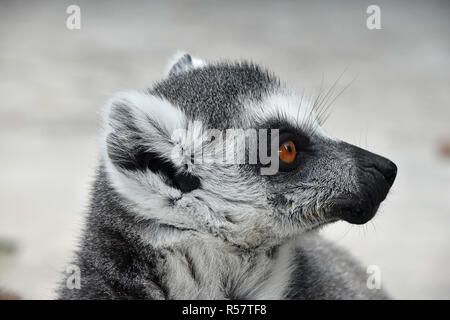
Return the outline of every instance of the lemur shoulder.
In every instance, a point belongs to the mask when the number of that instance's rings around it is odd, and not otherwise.
[[[74,263],[81,269],[81,288],[70,290],[63,282],[59,290],[60,299],[344,299],[387,298],[383,290],[368,290],[365,270],[346,253],[321,237],[317,231],[321,226],[340,220],[360,225],[371,219],[386,196],[396,176],[396,167],[391,161],[332,137],[322,129],[316,104],[305,100],[283,85],[275,75],[255,64],[244,62],[207,63],[182,53],[171,64],[165,78],[147,91],[121,92],[111,98],[105,107],[102,154],[80,245]],[[255,133],[258,155],[255,163],[223,161],[218,151],[230,152],[229,129]],[[233,145],[250,159],[248,140]],[[262,161],[260,150],[266,149],[270,163]],[[261,173],[276,162],[276,172],[268,174]]]

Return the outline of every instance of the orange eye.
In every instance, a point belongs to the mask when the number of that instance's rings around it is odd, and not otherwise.
[[[282,143],[279,149],[279,159],[284,162],[287,163],[292,163],[295,161],[296,157],[296,148],[294,142],[293,142],[289,140]]]

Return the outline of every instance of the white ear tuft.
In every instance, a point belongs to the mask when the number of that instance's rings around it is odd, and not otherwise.
[[[155,185],[164,185],[163,189],[170,193],[167,188],[176,189],[184,193],[197,189],[200,185],[199,178],[186,171],[184,166],[180,166],[174,163],[172,157],[174,150],[183,150],[183,146],[176,148],[182,139],[173,139],[176,132],[188,127],[188,121],[181,109],[162,98],[148,93],[135,91],[116,94],[109,102],[105,113],[104,158],[107,169],[115,184],[121,188],[126,184],[128,190],[140,190],[145,194],[161,191]]]
[[[171,139],[173,132],[181,128],[185,128],[187,121],[183,112],[178,108],[162,98],[144,92],[133,91],[117,93],[114,97],[109,100],[104,113],[104,119],[105,127],[103,143],[105,143],[106,156],[116,165],[129,168],[142,166],[142,163],[137,163],[138,157],[149,152],[156,152],[167,157],[171,152],[173,148],[173,142]]]
[[[177,74],[205,66],[206,64],[204,61],[198,58],[194,57],[187,53],[183,51],[179,51],[170,59],[168,65],[166,69],[166,76],[169,76]]]
[[[165,99],[144,92],[134,91],[116,93],[107,103],[104,113],[104,119],[107,131],[117,128],[125,126],[133,125],[144,132],[151,131],[157,129],[164,129],[165,133],[170,134],[175,130],[185,125],[185,116],[183,112]],[[152,127],[152,124],[157,124],[158,128]]]

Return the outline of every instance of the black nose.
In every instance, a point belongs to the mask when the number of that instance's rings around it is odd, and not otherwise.
[[[385,158],[378,156],[377,157],[377,158],[374,163],[374,164],[377,169],[383,176],[389,186],[392,186],[397,174],[397,166],[391,161]]]
[[[393,162],[386,158],[355,146],[350,145],[349,149],[356,164],[362,171],[369,172],[374,169],[375,169],[380,179],[384,178],[384,179],[390,189],[396,177],[397,173],[397,166]]]

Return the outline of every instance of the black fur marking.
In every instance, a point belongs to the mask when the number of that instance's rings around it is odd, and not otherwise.
[[[236,300],[237,298],[236,290],[234,281],[231,279],[230,279],[229,275],[226,274],[222,275],[221,284],[221,285],[223,293],[225,299]]]
[[[274,259],[276,253],[278,252],[279,246],[277,245],[278,246],[273,246],[273,247],[266,251],[266,256],[271,259]]]
[[[187,263],[188,269],[193,279],[196,283],[199,283],[200,280],[197,273],[193,258],[192,258],[188,252],[185,252],[185,259]]]
[[[173,178],[174,184],[178,189],[184,193],[187,193],[199,188],[201,184],[200,185],[200,180],[199,178],[195,176],[185,172],[180,172],[182,173],[176,173]]]
[[[121,152],[120,147],[115,143],[117,141],[111,133],[107,140],[109,145],[108,149],[110,158],[115,165],[126,170],[131,171],[139,170],[144,171],[148,169],[153,172],[167,177],[169,185],[178,189],[184,193],[187,193],[200,187],[200,182],[199,178],[186,172],[178,172],[175,166],[171,161],[164,159],[158,154],[154,152],[146,151],[138,147],[134,150],[126,152]]]
[[[169,230],[189,231],[196,231],[198,230],[188,228],[184,228],[177,226],[175,226],[167,224],[162,223],[155,221],[155,223],[157,223],[159,227],[168,229]]]
[[[233,224],[237,223],[236,222],[233,218],[229,213],[230,212],[224,211],[223,214],[224,218],[229,222]]]

